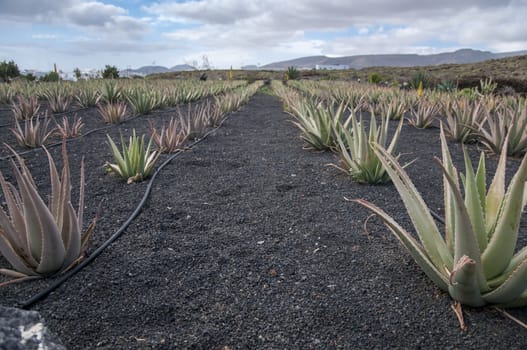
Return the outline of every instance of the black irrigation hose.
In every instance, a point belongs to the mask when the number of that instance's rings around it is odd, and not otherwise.
[[[112,123],[108,125],[98,128],[92,129],[85,133],[73,138],[69,138],[65,140],[66,143],[80,139],[95,132],[108,129],[114,127],[118,126],[126,122],[131,121],[135,119],[144,115],[139,114],[126,119],[119,123]],[[42,150],[42,147],[38,147],[17,153],[19,155],[23,155]],[[62,145],[63,141],[60,141],[55,143],[44,146],[48,149]],[[0,157],[0,161],[7,160],[16,157],[13,155],[7,155],[9,156]]]
[[[91,108],[92,107],[82,107],[80,108],[68,111],[62,112],[52,113],[52,115],[53,117],[58,116],[60,116],[67,113],[74,113]],[[0,124],[0,128],[12,126],[13,124],[11,123],[9,124]],[[0,112],[8,111],[11,109],[4,109],[6,110],[0,109]],[[43,119],[46,117],[44,116],[40,116],[36,119]],[[17,120],[18,123],[20,123],[24,122],[24,120]]]
[[[27,300],[20,303],[22,309],[27,309],[48,295],[71,277],[89,264],[98,256],[123,233],[133,220],[139,215],[150,194],[154,181],[158,174],[165,166],[182,152],[178,151],[163,162],[156,170],[151,177],[144,194],[141,200],[136,208],[130,216],[113,235],[91,254],[77,265],[68,271],[46,288]],[[205,133],[200,139],[196,140],[185,148],[189,149],[192,148],[207,138],[211,134],[219,129],[228,118],[227,115],[219,124],[219,125]]]
[[[439,222],[444,225],[445,223],[444,219],[438,214],[435,212],[431,210],[428,211],[431,213],[432,217],[436,219]]]

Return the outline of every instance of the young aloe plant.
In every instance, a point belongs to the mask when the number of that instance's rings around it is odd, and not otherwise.
[[[336,138],[336,133],[338,133],[341,125],[341,121],[348,106],[343,101],[336,109],[334,103],[327,107],[321,102],[317,102],[309,100],[303,100],[296,106],[290,106],[292,111],[292,115],[296,120],[292,122],[303,132],[302,138],[313,148],[317,150],[325,150],[335,146],[337,141]]]
[[[106,166],[113,172],[117,174],[124,179],[130,184],[136,181],[141,181],[150,175],[157,160],[161,152],[151,151],[152,141],[152,137],[145,148],[144,134],[140,141],[136,134],[135,129],[133,129],[133,134],[130,138],[128,147],[126,144],[124,138],[121,133],[122,155],[121,153],[116,145],[109,135],[107,135],[108,141],[112,151],[116,164],[106,163]]]
[[[351,129],[346,126],[341,126],[339,132],[334,132],[337,136],[337,142],[336,151],[339,155],[340,159],[340,165],[329,164],[351,176],[354,181],[362,183],[379,184],[389,182],[390,178],[379,159],[373,148],[374,143],[380,144],[383,148],[387,146],[389,119],[386,117],[382,117],[381,124],[378,128],[376,120],[372,109],[369,128],[369,132],[366,132],[362,118],[358,122],[353,110],[348,120],[351,122]],[[398,141],[403,123],[402,117],[388,147],[387,152],[393,154]]]
[[[476,173],[474,172],[467,153],[464,148],[466,174],[459,176],[452,162],[442,127],[441,129],[442,161],[436,159],[442,169],[444,180],[445,222],[445,238],[441,235],[426,204],[397,160],[380,146],[376,145],[375,150],[395,185],[412,220],[419,239],[417,240],[384,211],[373,204],[361,199],[354,200],[376,213],[403,244],[426,274],[443,290],[448,291],[451,297],[458,303],[476,307],[492,304],[508,307],[527,305],[527,246],[514,254],[522,210],[525,206],[524,193],[527,174],[527,156],[524,157],[507,190],[505,186],[506,148],[501,153],[497,169],[490,187],[486,190],[485,161],[482,153]],[[461,177],[465,195],[463,199],[458,177]]]
[[[22,158],[12,149],[6,145],[13,153],[18,162],[18,166],[12,161],[13,170],[18,186],[18,190],[0,174],[0,182],[4,195],[9,215],[0,208],[0,254],[12,265],[13,269],[0,269],[0,273],[17,278],[2,284],[29,278],[36,278],[51,275],[65,271],[77,261],[82,258],[89,238],[95,226],[96,218],[82,234],[84,199],[84,167],[81,161],[78,211],[76,213],[71,203],[71,183],[69,166],[65,143],[62,150],[63,158],[63,169],[60,177],[53,160],[48,151],[44,148],[48,158],[51,182],[51,195],[47,207],[39,194],[32,177]]]

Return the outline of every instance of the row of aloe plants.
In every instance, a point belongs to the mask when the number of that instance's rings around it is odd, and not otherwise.
[[[172,98],[166,93],[162,93],[158,90],[151,90],[144,84],[133,87],[129,87],[125,90],[116,82],[105,82],[99,89],[84,93],[91,96],[91,102],[82,104],[83,107],[96,106],[105,123],[120,123],[130,117],[149,113],[154,110],[169,106],[171,102],[185,103],[211,95],[217,95],[221,93],[245,86],[239,82],[226,84],[222,82],[218,84],[198,85],[187,85],[187,88],[181,89],[186,84],[177,82],[178,89],[173,89],[173,93],[178,96]],[[71,122],[65,115],[59,123],[51,118],[46,110],[43,117],[39,115],[41,105],[36,95],[27,99],[20,94],[10,106],[15,119],[15,124],[12,130],[19,144],[24,147],[33,148],[46,144],[54,135],[63,138],[78,137],[84,124],[81,118],[74,117]],[[55,104],[62,104],[61,113],[67,110],[71,99],[63,92],[63,87],[55,83],[53,93],[48,93],[48,97],[57,101],[62,101]],[[52,113],[56,113],[57,109],[51,108]],[[76,95],[77,101],[82,100]]]
[[[47,205],[39,193],[35,182],[23,158],[12,148],[7,145],[14,157],[10,160],[17,186],[7,181],[0,171],[0,183],[7,206],[7,213],[0,207],[0,254],[11,264],[11,268],[0,268],[0,273],[14,278],[0,284],[4,285],[25,280],[52,276],[66,271],[83,258],[88,242],[96,223],[95,217],[85,230],[83,223],[84,197],[84,166],[81,160],[79,195],[79,203],[76,211],[71,202],[71,193],[72,185],[66,145],[63,141],[62,146],[63,169],[60,175],[50,154],[44,147],[50,168],[51,191]],[[260,81],[240,89],[231,91],[216,96],[213,104],[205,103],[203,107],[199,107],[186,116],[179,112],[177,118],[172,118],[168,125],[163,125],[160,129],[152,123],[150,129],[151,135],[149,140],[145,142],[145,135],[138,136],[133,129],[127,144],[124,137],[121,133],[121,148],[107,135],[108,141],[115,163],[106,162],[107,169],[130,183],[146,179],[152,172],[161,153],[175,152],[183,148],[186,140],[203,136],[203,134],[194,134],[195,130],[189,128],[189,119],[196,119],[205,126],[199,129],[204,133],[206,127],[219,125],[225,114],[236,110],[252,96],[261,85]],[[191,117],[198,112],[198,117]]]
[[[59,98],[79,106],[93,106],[96,98],[112,92],[106,91],[106,86],[111,85],[115,86],[117,90],[125,92],[140,88],[155,92],[160,95],[164,95],[168,105],[174,105],[183,102],[198,99],[206,95],[213,95],[230,88],[246,85],[246,81],[215,81],[175,80],[160,79],[150,80],[121,79],[116,81],[100,80],[92,80],[73,82],[66,81],[54,82],[17,82],[0,85],[0,104],[9,104],[13,102],[20,96],[26,99],[34,97],[41,101],[48,101]],[[121,97],[126,100],[126,93]]]
[[[370,106],[369,115],[369,127],[366,127],[366,122],[363,118],[363,112],[365,105],[361,103],[354,105],[345,101],[338,102],[334,99],[323,100],[311,95],[304,95],[278,82],[273,82],[272,87],[277,94],[283,98],[286,110],[292,115],[294,124],[301,130],[304,141],[309,145],[308,147],[317,150],[330,150],[339,155],[339,163],[332,165],[349,175],[354,181],[373,184],[389,182],[389,177],[373,150],[372,143],[378,143],[388,148],[390,154],[395,154],[396,148],[401,132],[403,119],[399,118],[398,125],[394,134],[389,138],[389,124],[391,119],[385,113],[380,115],[380,122],[378,126],[374,109]]]
[[[301,130],[304,140],[314,148],[333,148],[338,141],[338,149],[361,147],[366,153],[350,152],[350,159],[343,163],[361,164],[362,168],[356,167],[363,173],[373,174],[382,172],[385,179],[393,182],[412,220],[417,237],[413,235],[382,209],[364,199],[352,200],[378,215],[411,255],[429,278],[455,301],[453,307],[462,328],[466,330],[461,305],[476,307],[494,305],[504,307],[515,307],[527,305],[527,247],[516,250],[522,213],[527,201],[526,181],[527,175],[527,156],[525,152],[520,165],[506,189],[505,182],[507,154],[511,152],[509,147],[496,148],[493,152],[499,154],[499,162],[490,187],[486,185],[487,178],[484,151],[475,171],[464,145],[465,174],[460,173],[454,165],[447,143],[447,137],[461,141],[468,141],[454,138],[448,119],[456,118],[453,114],[440,119],[440,132],[442,159],[435,158],[443,175],[444,209],[444,234],[441,234],[430,210],[394,153],[394,146],[400,131],[400,123],[389,146],[382,136],[384,128],[377,129],[373,117],[370,123],[370,134],[365,134],[361,121],[357,122],[353,113],[364,108],[363,102],[350,109],[351,126],[347,121],[341,124],[333,120],[321,123],[318,115],[309,111],[313,110],[313,93],[302,94],[296,90],[274,83],[274,90],[283,100],[286,111],[293,114],[294,122]],[[495,112],[495,123],[506,123],[512,119],[514,124],[525,117],[525,99],[483,99],[471,101],[444,95],[446,105],[459,116],[469,114],[472,118],[481,109]],[[315,108],[322,109],[336,119],[342,119],[342,101],[337,109],[330,90],[325,88],[326,104],[318,103]],[[511,145],[510,139],[517,136],[513,128],[525,125],[510,125],[506,127],[494,126],[496,134],[500,133],[504,145]],[[478,128],[466,126],[467,119],[458,123],[472,132],[476,132]],[[387,112],[381,108],[381,123],[385,123]],[[517,119],[512,116],[504,118],[503,113],[513,113]],[[318,137],[333,132],[331,138]],[[376,112],[370,104],[371,115]],[[481,126],[483,121],[479,119],[476,125]],[[345,140],[340,135],[346,135]]]
[[[143,114],[156,109],[175,106],[179,104],[194,101],[245,85],[245,81],[214,81],[206,82],[162,80],[144,81],[103,81],[70,83],[66,82],[50,83],[44,83],[37,85],[25,84],[34,87],[26,90],[19,88],[8,98],[0,102],[10,105],[16,118],[20,120],[28,119],[37,115],[41,106],[41,102],[47,102],[47,107],[51,113],[56,114],[65,112],[71,107],[84,108],[93,107],[101,103],[128,103],[132,108],[134,114]]]
[[[502,148],[506,147],[508,156],[521,157],[527,152],[527,98],[514,96],[501,96],[478,93],[467,96],[465,92],[411,91],[354,83],[332,82],[292,81],[287,83],[304,94],[325,101],[342,102],[354,106],[355,110],[369,110],[395,120],[405,118],[409,124],[419,128],[426,128],[443,123],[447,137],[462,143],[470,143],[479,142],[489,153],[500,155]],[[504,137],[510,133],[507,144]]]

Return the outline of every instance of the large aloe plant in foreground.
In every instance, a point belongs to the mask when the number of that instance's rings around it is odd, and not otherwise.
[[[71,183],[69,166],[65,143],[62,150],[63,158],[63,168],[60,177],[50,153],[44,148],[48,158],[51,183],[51,193],[49,202],[46,206],[24,161],[15,151],[10,148],[18,162],[18,166],[12,161],[14,176],[18,185],[18,190],[0,174],[0,182],[7,205],[8,214],[0,207],[0,254],[12,265],[13,269],[0,268],[0,273],[19,279],[42,277],[59,273],[66,270],[77,261],[82,258],[89,238],[95,226],[95,218],[83,233],[82,230],[84,199],[84,170],[81,162],[79,194],[79,205],[76,213],[71,203]]]
[[[489,304],[511,307],[527,305],[527,246],[514,254],[517,240],[522,210],[525,206],[524,193],[527,174],[527,155],[522,161],[507,190],[505,188],[506,148],[502,151],[494,178],[486,190],[485,161],[482,153],[476,172],[472,167],[468,154],[464,148],[466,173],[459,175],[453,164],[442,127],[441,129],[442,161],[436,159],[442,169],[444,181],[445,223],[445,235],[441,235],[426,204],[397,160],[380,146],[376,146],[376,152],[388,172],[402,199],[417,233],[418,241],[384,211],[373,204],[362,199],[355,200],[379,215],[388,227],[408,250],[421,268],[441,289],[447,291],[456,302],[459,317],[461,304],[477,307]],[[464,191],[463,199],[460,183],[460,178]]]

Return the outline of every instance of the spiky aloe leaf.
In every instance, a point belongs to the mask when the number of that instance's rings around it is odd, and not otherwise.
[[[410,216],[419,237],[428,256],[437,268],[441,268],[445,266],[451,271],[453,264],[453,257],[446,245],[434,221],[426,204],[406,173],[402,167],[398,164],[397,160],[379,145],[375,145],[374,149],[380,160],[385,168],[397,189]]]
[[[24,258],[27,254],[22,253],[18,247],[7,237],[6,232],[15,231],[5,213],[0,208],[0,225],[3,229],[0,229],[0,252],[2,255],[21,276],[37,275],[33,268],[27,267],[27,262]],[[15,270],[10,270],[4,269],[6,274]],[[35,262],[35,268],[38,263]],[[16,232],[12,232],[12,234],[16,234]],[[34,261],[32,257],[30,258]],[[13,276],[12,274],[9,275]]]
[[[518,267],[523,261],[527,259],[527,246],[525,246],[513,256],[506,269],[498,276],[489,280],[488,279],[488,283],[491,288],[495,288],[502,284]]]
[[[36,270],[37,273],[43,275],[52,274],[60,269],[65,256],[65,251],[60,232],[53,216],[39,195],[36,189],[33,185],[33,181],[27,179],[31,176],[25,165],[21,164],[21,159],[17,154],[21,170],[14,166],[14,172],[18,185],[22,202],[24,206],[24,220],[30,253],[38,263]]]
[[[122,170],[125,176],[129,177],[135,175],[134,170],[135,170],[134,165],[134,158],[137,154],[137,138],[135,132],[135,128],[133,131],[133,135],[129,137],[129,142],[127,147],[127,145],[122,134],[121,135],[122,159],[123,157],[125,166]]]
[[[436,158],[443,171],[444,178],[447,180],[444,187],[449,186],[452,196],[456,218],[455,225],[454,258],[454,272],[457,268],[463,270],[458,284],[463,288],[459,291],[455,285],[450,285],[449,290],[451,295],[456,295],[455,299],[462,303],[476,306],[480,301],[473,298],[475,292],[471,290],[466,290],[466,286],[473,286],[473,278],[475,277],[478,284],[476,290],[479,296],[480,291],[484,292],[489,290],[481,264],[481,256],[477,239],[470,217],[469,212],[465,205],[457,183],[448,172],[441,162]]]
[[[436,266],[429,257],[424,247],[416,240],[390,216],[381,209],[368,201],[361,199],[353,200],[376,213],[384,222],[386,226],[390,229],[412,256],[417,263],[423,270],[428,277],[442,290],[447,291],[448,289],[448,280],[445,275],[440,271],[441,267]]]
[[[498,305],[500,307],[507,308],[511,308],[522,307],[527,305],[527,291],[525,291],[519,296],[517,298],[510,302]]]
[[[465,147],[463,149],[466,173],[464,182],[465,192],[465,206],[470,219],[471,227],[476,238],[478,245],[479,245],[478,254],[486,248],[487,244],[487,234],[485,230],[485,223],[484,212],[481,201],[480,193],[480,189],[478,185],[478,180],[474,171],[469,157]],[[484,161],[484,156],[482,153],[480,164]],[[455,232],[463,232],[457,230]]]
[[[151,137],[146,148],[145,153],[146,156],[145,165],[144,177],[148,177],[151,173],[153,170],[155,164],[160,155],[160,152],[152,151],[152,139]]]
[[[487,248],[482,255],[482,261],[485,273],[488,278],[496,277],[506,269],[513,255],[517,241],[519,225],[524,203],[525,180],[527,176],[527,154],[523,159],[517,171],[513,177],[503,200],[503,206],[498,217],[495,230],[490,238]]]
[[[0,173],[0,184],[4,194],[11,222],[3,210],[0,210],[0,214],[4,214],[0,219],[0,226],[4,229],[0,229],[0,233],[4,235],[7,240],[13,245],[17,247],[20,252],[30,257],[29,250],[29,246],[27,240],[27,236],[25,232],[24,220],[22,208],[23,207],[22,202],[15,188],[12,184],[6,182],[1,172]],[[30,262],[33,266],[37,266],[36,260],[30,260]]]
[[[453,196],[449,186],[444,189],[445,220],[445,241],[452,255],[454,254],[455,228],[456,211]],[[451,177],[455,182],[458,187],[459,185],[459,180],[457,170],[453,164],[450,152],[447,143],[442,123],[440,125],[440,135],[443,165]],[[443,183],[448,182],[443,174]]]
[[[121,169],[125,169],[126,165],[124,160],[117,146],[114,141],[113,141],[109,135],[107,135],[108,142],[110,146],[114,160],[118,163],[116,164],[107,164],[112,170],[113,171],[122,176],[125,176],[121,173]]]
[[[486,204],[486,171],[485,158],[482,152],[476,173],[476,185],[480,201],[480,207],[483,213],[484,224],[486,224],[486,210],[485,212]],[[485,227],[482,229],[485,233],[485,247],[488,240],[487,232]]]
[[[404,119],[402,118],[401,118],[389,145],[387,149],[387,151],[391,154],[395,153],[395,149],[399,140],[403,124]]]
[[[500,155],[498,165],[492,181],[486,196],[486,205],[485,209],[486,215],[486,231],[488,235],[487,239],[489,240],[494,232],[497,221],[503,204],[503,200],[505,196],[505,181],[506,159],[507,161],[506,151],[503,149]]]
[[[508,277],[504,282],[499,285],[499,287],[483,295],[484,300],[488,303],[501,304],[505,304],[513,302],[524,292],[527,291],[527,259],[524,259]]]
[[[19,193],[12,184],[7,183],[0,172],[0,183],[6,199],[10,218],[0,209],[0,252],[16,270],[0,269],[0,273],[15,277],[22,281],[24,276],[42,276],[51,275],[64,270],[80,257],[81,251],[86,244],[86,239],[95,226],[95,218],[85,233],[81,235],[81,225],[73,208],[70,201],[71,193],[71,184],[68,159],[65,144],[63,144],[63,163],[62,176],[60,180],[52,158],[49,152],[44,148],[49,162],[52,191],[48,206],[46,206],[39,195],[34,182],[23,160],[14,150],[10,148],[18,162],[18,167],[12,162],[14,174],[18,184]],[[83,166],[81,166],[81,192],[79,202],[82,211],[83,201]]]

